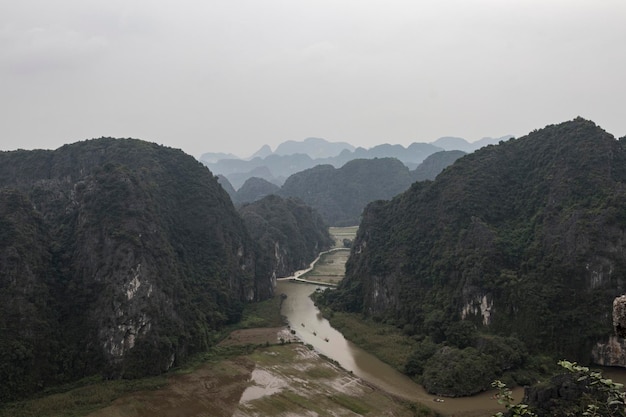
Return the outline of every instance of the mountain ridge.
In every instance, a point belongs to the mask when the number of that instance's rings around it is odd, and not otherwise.
[[[273,293],[273,272],[266,266],[258,268],[256,246],[227,194],[206,167],[181,151],[134,139],[99,138],[66,145],[54,151],[22,151],[0,152],[0,325],[3,331],[0,335],[0,400],[14,399],[49,386],[96,374],[127,378],[158,374],[184,362],[188,357],[216,343],[219,332],[226,325],[239,320],[244,303],[267,298]]]
[[[486,147],[465,156],[449,167],[432,182],[418,182],[389,202],[374,202],[367,206],[347,265],[346,276],[336,291],[328,295],[330,304],[336,309],[354,311],[395,324],[416,337],[425,337],[436,345],[447,341],[452,345],[439,358],[452,357],[464,349],[459,340],[467,340],[474,349],[484,349],[486,337],[519,337],[533,354],[550,354],[586,363],[597,361],[612,334],[611,312],[612,300],[624,291],[626,271],[626,219],[623,208],[626,203],[626,152],[624,144],[589,121],[579,118],[572,121],[546,127],[519,138]],[[448,373],[429,360],[440,348],[419,359],[427,368],[419,371],[427,389],[444,390],[436,383]],[[489,380],[475,382],[475,389],[487,388]],[[466,336],[458,340],[462,328]]]
[[[472,152],[478,148],[504,140],[509,139],[511,135],[498,138],[484,138],[472,143],[460,138],[443,137],[432,143],[413,142],[406,147],[402,145],[380,144],[367,149],[362,147],[354,147],[343,142],[330,142],[316,138],[309,138],[302,142],[290,141],[285,142],[278,147],[275,153],[266,144],[249,159],[229,158],[218,160],[200,157],[200,161],[209,167],[215,174],[224,175],[236,190],[250,177],[258,176],[277,185],[281,186],[290,175],[315,166],[329,164],[339,168],[354,159],[366,159],[391,157],[399,159],[410,169],[414,169],[433,153],[443,151],[461,150],[465,152]],[[315,153],[315,145],[305,146],[306,141],[315,143],[325,148]],[[258,175],[254,170],[264,169],[263,175]],[[438,140],[445,146],[436,146]],[[323,157],[316,155],[332,155]],[[307,148],[314,151],[307,152]]]

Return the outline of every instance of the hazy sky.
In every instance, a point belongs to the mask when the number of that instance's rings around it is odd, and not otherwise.
[[[0,2],[0,149],[57,148],[63,144],[101,136],[134,137],[180,148],[196,157],[205,152],[231,152],[246,157],[266,143],[273,147],[286,140],[300,140],[312,136],[368,147],[381,143],[430,142],[442,136],[461,136],[471,141],[486,136],[523,135],[534,129],[582,116],[592,120],[617,137],[626,135],[626,0],[456,0],[171,0],[22,0]]]

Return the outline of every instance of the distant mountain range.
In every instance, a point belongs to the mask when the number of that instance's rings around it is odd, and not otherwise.
[[[348,162],[355,159],[394,158],[399,160],[410,169],[414,169],[430,155],[444,150],[449,151],[458,150],[468,153],[490,144],[495,144],[503,140],[507,140],[512,136],[506,136],[499,138],[484,138],[475,142],[469,142],[465,139],[454,137],[443,137],[431,143],[413,143],[407,147],[400,145],[383,144],[367,149],[361,147],[357,148],[345,142],[330,142],[320,138],[308,138],[302,141],[287,141],[280,144],[273,153],[269,146],[265,145],[256,152],[248,159],[242,159],[230,154],[210,153],[204,154],[198,159],[203,163],[216,175],[223,175],[235,189],[239,189],[248,178],[254,177],[261,178],[278,186],[282,185],[290,175],[320,165],[331,165],[336,168],[340,168]]]
[[[412,171],[396,158],[355,159],[338,168],[328,164],[316,166],[291,175],[281,187],[262,178],[251,177],[236,191],[225,176],[218,174],[218,181],[230,196],[234,204],[239,206],[257,201],[268,195],[279,195],[285,197],[296,198],[306,203],[320,213],[325,222],[334,226],[354,225],[359,223],[361,214],[365,206],[374,200],[389,199],[408,189],[411,184],[416,181],[432,180],[443,170],[465,154],[463,151],[440,151],[427,157],[425,161]]]

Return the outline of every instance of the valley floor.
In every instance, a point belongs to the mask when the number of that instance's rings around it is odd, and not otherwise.
[[[170,376],[166,386],[161,389],[128,394],[114,401],[110,406],[93,413],[89,417],[195,417],[310,416],[353,416],[357,415],[396,416],[430,415],[428,411],[395,399],[330,362],[300,343],[286,343],[257,348],[254,352],[213,363],[208,363],[188,374]],[[259,341],[273,334],[274,344],[279,337],[288,337],[288,331],[276,332],[276,329],[251,329],[234,332],[224,343],[247,343],[251,340]]]

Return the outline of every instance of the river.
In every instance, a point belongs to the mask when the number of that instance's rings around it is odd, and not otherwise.
[[[472,397],[454,398],[443,398],[443,402],[436,402],[438,398],[425,392],[424,388],[372,355],[345,339],[341,333],[332,327],[315,306],[309,296],[318,286],[309,284],[286,281],[278,281],[276,290],[278,294],[284,293],[288,297],[283,301],[282,312],[297,335],[303,342],[311,345],[320,353],[336,361],[343,367],[368,382],[392,394],[405,399],[421,403],[443,414],[462,416],[490,416],[503,409],[492,397],[494,392],[486,392]],[[517,387],[514,391],[514,398],[521,399],[524,390]]]
[[[345,369],[352,372],[369,383],[389,393],[408,400],[421,403],[445,415],[468,416],[490,416],[504,409],[494,398],[495,391],[485,392],[471,397],[453,398],[441,398],[428,394],[423,387],[374,356],[345,339],[342,333],[333,328],[316,307],[310,297],[315,290],[324,288],[317,285],[290,281],[293,278],[300,278],[314,267],[320,256],[307,269],[297,272],[291,277],[278,279],[276,293],[288,295],[283,302],[281,311],[297,335],[304,343],[312,345],[316,351],[336,361]],[[626,383],[626,370],[619,368],[601,368],[603,375],[621,383]],[[523,387],[513,388],[513,398],[520,401],[523,396]],[[336,267],[344,267],[337,262]],[[344,249],[334,249],[330,252]]]

